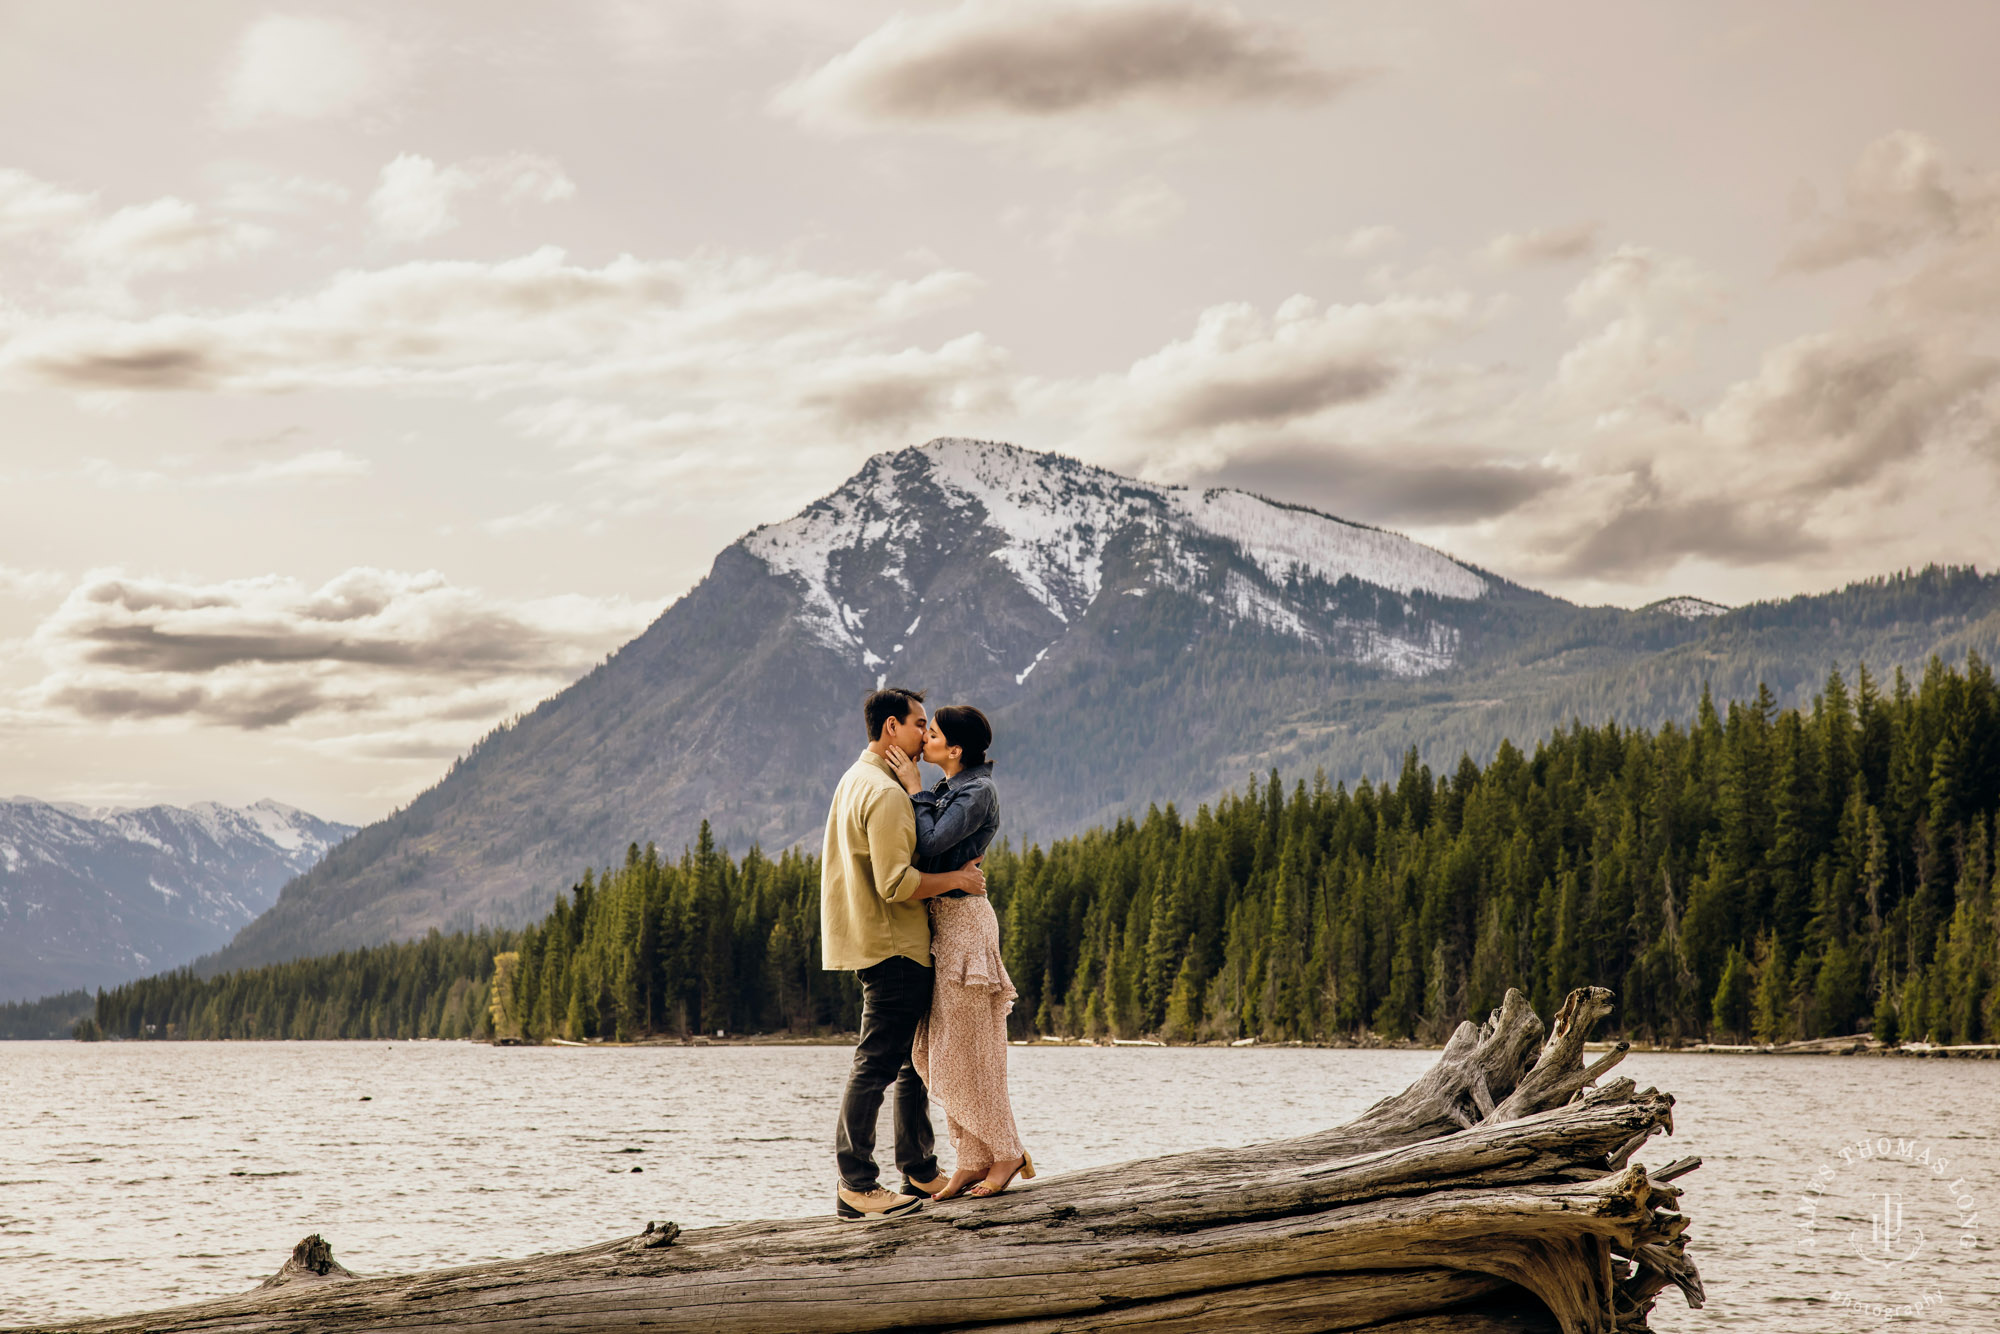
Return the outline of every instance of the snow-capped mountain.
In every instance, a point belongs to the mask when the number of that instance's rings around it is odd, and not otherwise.
[[[1228,623],[1254,623],[1344,659],[1418,677],[1452,665],[1457,630],[1411,602],[1474,601],[1489,592],[1489,578],[1410,538],[1233,490],[1154,486],[1063,458],[999,443],[950,438],[873,459],[841,489],[785,522],[758,529],[740,544],[775,572],[794,580],[803,598],[802,619],[819,643],[888,679],[922,627],[931,577],[955,558],[988,562],[1046,614],[1040,635],[996,650],[1020,685],[1080,618],[1106,597],[1169,590],[1202,600]],[[1395,617],[1381,616],[1384,592],[1397,595]]]
[[[268,799],[238,808],[203,802],[190,807],[97,808],[18,797],[0,802],[0,1001],[18,1000],[80,987],[89,988],[171,968],[218,948],[273,903],[282,884],[306,870],[353,830]]]
[[[1045,841],[1172,802],[1184,813],[1254,775],[1394,778],[1411,747],[1436,766],[1489,755],[1504,736],[1527,745],[1575,716],[1647,724],[1690,716],[1705,683],[1723,700],[1769,680],[1785,700],[1809,699],[1831,662],[1889,666],[2000,642],[2000,581],[1963,570],[1730,612],[1685,598],[1643,612],[1575,606],[1466,565],[1406,537],[1242,492],[1161,486],[1011,445],[947,439],[874,457],[829,496],[722,549],[707,577],[607,661],[525,717],[489,735],[414,803],[333,849],[205,967],[248,965],[486,922],[523,924],[582,875],[651,840],[674,856],[705,820],[730,848],[817,846],[831,788],[865,742],[859,702],[882,682],[929,690],[931,703],[974,702],[994,721],[1006,838]]]

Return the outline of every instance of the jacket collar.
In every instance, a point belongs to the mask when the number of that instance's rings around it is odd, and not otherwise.
[[[990,779],[992,768],[991,761],[961,769],[959,773],[946,781],[946,786],[953,789],[962,787],[978,779]]]

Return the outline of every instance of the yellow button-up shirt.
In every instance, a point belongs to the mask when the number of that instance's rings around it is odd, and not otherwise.
[[[914,898],[922,879],[912,865],[917,834],[911,800],[880,755],[865,749],[837,786],[827,821],[822,856],[822,965],[829,970],[859,970],[899,954],[931,967],[930,929],[926,906]]]

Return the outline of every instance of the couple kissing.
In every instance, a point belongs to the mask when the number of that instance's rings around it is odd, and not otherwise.
[[[915,1211],[924,1199],[983,1198],[1003,1192],[1016,1176],[1033,1178],[1035,1166],[1021,1144],[1008,1097],[1006,1020],[1017,995],[1000,957],[998,929],[980,862],[1000,827],[999,799],[987,753],[993,734],[984,713],[968,705],[945,706],[928,716],[921,691],[890,687],[869,693],[862,706],[869,744],[838,783],[828,816],[822,858],[822,944],[824,969],[855,971],[863,991],[860,1033],[836,1128],[837,1216],[850,1220],[881,1219]],[[895,1161],[904,1179],[900,1191],[883,1187],[874,1154],[878,1113],[892,1085]],[[929,1110],[932,1095],[942,1105],[957,1163],[949,1178],[939,1168]],[[918,765],[920,757],[944,771],[943,782],[925,790]]]

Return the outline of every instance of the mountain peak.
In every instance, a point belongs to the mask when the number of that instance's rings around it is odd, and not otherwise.
[[[353,830],[267,799],[241,808],[203,801],[186,806],[99,807],[18,797],[0,803],[0,1001],[111,983],[157,969],[176,966],[222,946],[239,929],[268,908],[285,882],[309,868]]]
[[[1232,621],[1247,621],[1309,643],[1359,645],[1353,656],[1410,676],[1450,664],[1451,649],[1434,635],[1392,642],[1344,633],[1355,628],[1351,615],[1334,615],[1327,591],[1350,581],[1395,595],[1472,600],[1488,592],[1487,578],[1442,553],[1395,533],[1231,489],[1158,485],[1066,457],[994,441],[945,437],[871,458],[841,487],[785,522],[760,527],[739,544],[776,573],[795,580],[803,599],[802,614],[819,642],[870,667],[889,665],[893,655],[870,636],[906,634],[904,611],[923,599],[909,562],[937,565],[969,557],[990,562],[1054,619],[1056,638],[1105,594],[1105,562],[1114,548],[1144,552],[1143,570],[1121,592],[1169,589],[1198,597]],[[1054,641],[1034,645],[1016,671],[1022,678]],[[889,620],[870,614],[885,599],[896,607]]]

